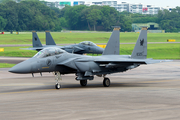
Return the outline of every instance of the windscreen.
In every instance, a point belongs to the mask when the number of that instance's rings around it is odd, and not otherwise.
[[[45,48],[37,53],[37,54],[32,57],[38,58],[42,58],[50,56],[57,55],[64,53],[65,51],[59,48],[52,47],[50,48]]]
[[[96,44],[92,42],[88,41],[84,41],[80,43],[80,44],[92,46],[96,46]]]

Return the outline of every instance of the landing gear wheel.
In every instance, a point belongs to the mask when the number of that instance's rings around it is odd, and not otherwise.
[[[56,89],[60,89],[61,87],[61,86],[58,82],[55,86]]]
[[[60,72],[56,71],[54,71],[53,74],[55,77],[56,84],[55,87],[56,89],[60,89],[61,87],[61,83],[60,85],[59,80],[62,80]]]
[[[110,79],[108,78],[104,78],[103,83],[104,87],[109,87],[110,85]]]
[[[81,87],[82,86],[86,86],[87,84],[87,80],[80,80]]]

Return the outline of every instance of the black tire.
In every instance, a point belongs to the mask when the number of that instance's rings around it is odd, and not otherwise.
[[[87,84],[87,80],[80,80],[81,87],[82,86],[86,86]]]
[[[61,85],[59,83],[55,85],[55,87],[56,89],[60,89],[61,87]]]
[[[104,78],[103,83],[104,87],[109,87],[110,85],[110,79],[108,78]]]

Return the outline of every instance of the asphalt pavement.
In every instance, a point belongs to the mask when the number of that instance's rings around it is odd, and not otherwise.
[[[88,85],[85,87],[81,87],[78,81],[75,80],[75,74],[63,75],[61,83],[62,88],[58,90],[55,89],[55,81],[52,73],[43,73],[41,78],[40,74],[34,74],[35,78],[30,75],[32,74],[17,74],[9,73],[7,68],[0,68],[0,120],[7,120],[54,120],[58,119],[65,120],[111,120],[109,119],[117,120],[121,119],[122,120],[179,120],[180,116],[180,61],[172,61],[174,62],[158,63],[160,64],[143,65],[135,69],[123,73],[119,73],[108,75],[111,80],[111,87],[103,87],[103,78],[97,77],[92,81],[88,81]]]

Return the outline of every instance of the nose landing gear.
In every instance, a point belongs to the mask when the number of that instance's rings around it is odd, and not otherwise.
[[[56,83],[55,87],[56,89],[60,89],[61,88],[61,84],[60,83]]]
[[[62,79],[60,72],[56,71],[54,72],[53,73],[54,77],[55,76],[56,85],[55,86],[56,89],[60,89],[61,87],[61,83],[60,85],[59,80],[63,80]]]

